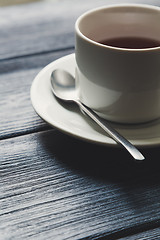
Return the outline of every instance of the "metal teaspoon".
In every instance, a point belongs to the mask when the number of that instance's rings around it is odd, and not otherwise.
[[[129,141],[119,134],[116,130],[111,127],[109,123],[105,122],[93,111],[88,107],[79,101],[78,96],[78,91],[75,85],[75,80],[73,76],[68,72],[64,70],[60,69],[59,69],[52,71],[51,78],[51,88],[55,96],[60,99],[66,101],[71,102],[75,102],[80,108],[82,110],[94,121],[112,138],[118,143],[120,143],[132,156],[135,160],[142,160],[146,159],[144,157],[136,147],[132,145]]]

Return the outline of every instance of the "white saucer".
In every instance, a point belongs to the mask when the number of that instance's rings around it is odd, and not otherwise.
[[[80,112],[77,106],[67,103],[63,104],[54,97],[51,91],[50,84],[50,76],[52,71],[57,68],[62,68],[68,71],[74,75],[76,63],[75,62],[75,56],[76,55],[72,54],[61,58],[51,63],[41,70],[34,80],[31,87],[31,100],[34,108],[38,115],[48,123],[54,127],[68,134],[72,135],[81,139],[101,144],[117,146],[117,143],[108,136],[95,124],[86,116]],[[131,126],[123,125],[114,125],[119,132],[123,135],[135,145],[140,147],[151,146],[155,146],[160,144],[160,119],[151,123]]]

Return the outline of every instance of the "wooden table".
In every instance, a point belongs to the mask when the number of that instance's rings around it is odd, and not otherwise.
[[[67,135],[51,127],[36,114],[31,104],[30,97],[30,89],[33,79],[41,69],[49,63],[63,56],[74,52],[74,24],[77,17],[88,9],[106,4],[124,2],[119,0],[115,1],[111,0],[59,0],[55,1],[38,1],[31,3],[0,8],[0,140],[0,240],[45,239],[56,239],[60,240],[67,239],[104,239],[111,240],[160,239],[160,190],[159,147],[141,149],[147,160],[140,164],[135,163],[123,149],[119,148],[98,145],[83,141]],[[140,2],[160,6],[159,0],[145,0]],[[138,1],[128,1],[133,3]]]

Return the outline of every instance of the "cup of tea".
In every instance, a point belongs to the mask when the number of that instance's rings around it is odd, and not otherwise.
[[[78,18],[75,25],[76,39],[75,49],[76,63],[77,64],[76,73],[77,84],[79,88],[79,98],[84,104],[91,108],[100,116],[108,120],[120,123],[141,123],[150,121],[160,117],[160,8],[155,6],[140,4],[120,4],[116,5],[105,6],[91,10],[85,13]]]

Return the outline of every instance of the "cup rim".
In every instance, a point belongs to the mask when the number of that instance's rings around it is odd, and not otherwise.
[[[103,9],[113,8],[122,7],[132,7],[141,8],[157,10],[160,12],[160,7],[158,6],[146,4],[142,4],[136,3],[138,4],[130,3],[123,3],[119,4],[113,4],[105,5],[100,7],[96,7],[85,12],[81,15],[78,18],[75,23],[75,30],[78,35],[85,40],[90,43],[103,48],[105,49],[109,49],[122,51],[133,52],[142,52],[159,50],[160,48],[160,46],[156,47],[146,48],[141,48],[137,49],[116,47],[108,45],[105,45],[101,43],[95,41],[86,36],[80,31],[79,26],[80,21],[86,16],[97,11],[99,11]]]

